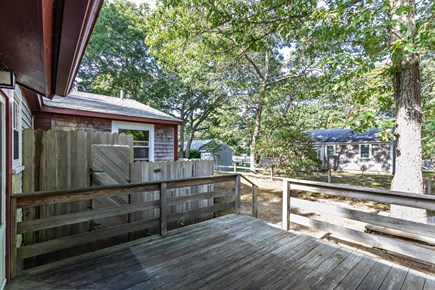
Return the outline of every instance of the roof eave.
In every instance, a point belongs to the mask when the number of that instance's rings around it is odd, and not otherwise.
[[[184,123],[180,120],[171,120],[151,118],[130,116],[121,115],[105,113],[93,112],[79,110],[58,108],[43,105],[42,109],[38,112],[45,113],[74,116],[91,117],[105,119],[109,119],[119,121],[135,122],[142,123],[148,123],[166,125],[181,125]]]

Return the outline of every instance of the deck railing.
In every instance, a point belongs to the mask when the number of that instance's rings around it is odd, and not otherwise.
[[[10,260],[12,277],[16,277],[18,261],[64,249],[95,242],[112,237],[158,227],[161,236],[166,236],[169,223],[187,219],[194,216],[198,217],[229,209],[234,208],[236,213],[240,213],[240,176],[235,174],[229,175],[213,176],[174,180],[88,188],[67,190],[14,194],[11,201],[11,223],[12,227],[11,240],[11,251]],[[27,221],[17,222],[17,213],[20,209],[24,209],[64,203],[125,195],[153,193],[159,191],[159,199],[139,203],[127,204],[119,206],[46,217]],[[17,237],[21,234],[40,231],[99,219],[148,211],[157,209],[160,214],[140,220],[88,232],[84,232],[19,247],[17,245]],[[168,189],[183,188],[194,186],[217,184],[231,184],[222,188],[206,192],[174,197],[168,196]],[[226,198],[221,203],[199,208],[191,209],[181,212],[169,212],[170,206],[219,197]]]
[[[354,199],[374,201],[381,203],[397,205],[435,211],[435,196],[369,188],[363,187],[290,179],[283,179],[283,212],[282,221],[283,229],[290,230],[290,222],[328,232],[338,238],[343,238],[402,255],[408,256],[421,261],[435,264],[435,250],[424,245],[409,242],[403,239],[392,238],[384,235],[376,235],[329,223],[328,218],[324,219],[323,215],[336,217],[366,223],[366,228],[372,226],[382,227],[383,231],[390,233],[394,231],[408,238],[412,237],[420,240],[435,241],[435,225],[416,222],[390,217],[325,203],[316,202],[290,197],[290,190],[296,190],[317,193]],[[315,219],[289,212],[291,208],[305,210],[310,213],[322,213],[322,220]]]

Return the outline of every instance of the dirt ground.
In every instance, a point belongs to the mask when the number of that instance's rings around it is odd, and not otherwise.
[[[272,225],[277,227],[281,227],[282,210],[282,182],[279,180],[272,180],[269,178],[258,178],[251,176],[245,176],[252,182],[258,186],[258,218],[263,220]],[[421,263],[410,259],[394,255],[382,250],[358,245],[347,241],[341,240],[331,236],[327,233],[310,228],[299,226],[293,224],[291,230],[305,233],[319,238],[324,239],[360,250],[371,255],[376,255],[399,264],[425,272],[435,273],[435,266]],[[359,201],[345,198],[328,196],[320,194],[304,192],[291,192],[292,197],[314,200],[319,202],[333,204],[373,213],[385,212],[389,212],[389,206],[385,204],[369,201]],[[241,214],[251,215],[252,211],[252,188],[249,182],[242,178],[241,199]],[[331,223],[363,231],[366,229],[364,223],[337,218],[328,215],[327,219],[329,223]],[[367,176],[369,177],[361,185],[382,188],[388,188],[392,178],[380,178]],[[298,212],[298,214],[313,218],[323,220],[322,215],[306,212]],[[351,178],[345,175],[340,181]],[[318,180],[323,181],[324,176],[319,176]]]

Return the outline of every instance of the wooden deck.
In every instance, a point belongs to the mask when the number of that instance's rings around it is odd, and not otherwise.
[[[304,235],[287,232],[270,226],[259,220],[247,216],[229,215],[169,232],[167,238],[152,237],[109,248],[27,271],[22,273],[8,285],[6,289],[183,289],[386,289],[435,289],[435,277],[406,268]]]

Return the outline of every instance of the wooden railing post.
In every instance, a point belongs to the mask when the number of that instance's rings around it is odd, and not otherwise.
[[[257,198],[257,191],[258,187],[256,185],[252,185],[252,216],[256,218],[258,218]]]
[[[237,175],[235,181],[235,210],[236,214],[240,214],[241,200],[241,184],[240,175]]]
[[[286,231],[290,230],[290,190],[289,183],[288,181],[284,179],[283,182],[283,186],[282,205],[282,228]]]
[[[16,197],[11,199],[10,210],[10,214],[11,232],[11,236],[10,241],[11,245],[10,262],[10,275],[11,279],[15,278],[17,273],[17,219],[17,201]]]
[[[163,181],[160,185],[160,233],[162,237],[165,237],[167,233],[167,183]]]

